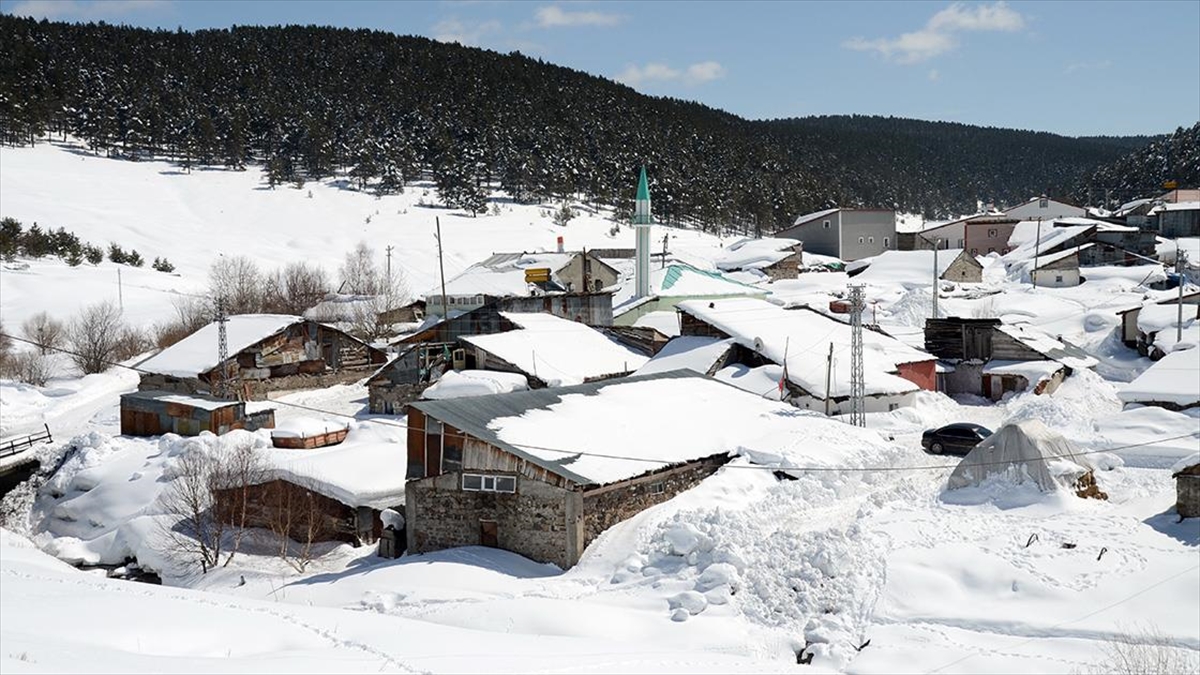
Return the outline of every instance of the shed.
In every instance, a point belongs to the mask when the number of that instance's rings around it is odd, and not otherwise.
[[[1193,518],[1200,517],[1200,453],[1196,453],[1178,462],[1173,468],[1172,476],[1176,481],[1177,496],[1176,509],[1181,518]]]
[[[978,283],[982,282],[983,267],[973,255],[964,250],[959,253],[940,276],[942,280],[959,282]]]
[[[274,427],[274,412],[271,408],[247,413],[245,402],[224,400],[202,395],[188,395],[165,391],[137,391],[121,395],[120,404],[121,434],[128,436],[155,436],[167,433],[173,433],[185,436],[195,436],[205,431],[220,435],[235,429],[255,430]]]
[[[1029,274],[1031,282],[1036,286],[1053,288],[1078,286],[1082,281],[1079,266],[1079,253],[1090,248],[1094,244],[1086,244],[1075,249],[1036,257],[1029,267]]]

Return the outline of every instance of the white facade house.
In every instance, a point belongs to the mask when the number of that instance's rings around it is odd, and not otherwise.
[[[1022,204],[1016,205],[1003,210],[1004,215],[1020,220],[1038,220],[1049,221],[1057,218],[1074,217],[1087,217],[1086,209],[1049,198],[1045,196],[1039,196],[1031,199]]]

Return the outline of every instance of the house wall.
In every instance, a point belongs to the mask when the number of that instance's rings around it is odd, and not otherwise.
[[[868,396],[864,398],[864,407],[866,413],[886,412],[914,404],[915,393],[910,393],[899,394]],[[826,407],[825,399],[809,395],[802,395],[789,398],[787,402],[798,408],[815,411],[824,414]],[[851,413],[851,404],[848,398],[834,400],[829,406],[831,415],[847,414]]]
[[[971,255],[986,255],[992,252],[1000,254],[1007,253],[1011,248],[1008,243],[1015,228],[1017,222],[967,222],[965,229],[965,243],[964,247]]]
[[[914,240],[914,250],[933,250],[933,242],[937,240],[939,249],[965,248],[966,226],[965,221],[959,221],[928,229],[918,233]]]
[[[1141,310],[1138,308],[1121,315],[1122,325],[1122,341],[1129,347],[1136,347],[1139,340],[1138,317]]]
[[[406,486],[405,514],[409,553],[421,553],[456,547],[482,545],[482,521],[495,521],[497,546],[537,561],[553,563],[564,569],[576,563],[582,550],[583,532],[581,518],[583,494],[518,475],[516,494],[462,491],[462,472],[455,472],[409,481]]]
[[[796,251],[792,255],[761,270],[764,273],[773,281],[798,278],[802,264],[802,245],[798,245],[792,248]]]
[[[861,210],[844,210],[840,212],[840,253],[837,257],[845,261],[851,261],[880,254],[884,251],[894,249],[896,244],[895,211]],[[805,249],[813,251],[805,242]]]
[[[1192,475],[1181,473],[1176,476],[1177,499],[1176,508],[1179,516],[1183,518],[1193,518],[1200,517],[1200,475]]]
[[[220,435],[235,429],[255,430],[274,427],[274,411],[266,411],[246,416],[244,404],[238,402],[213,410],[172,402],[151,400],[132,397],[122,397],[120,404],[121,434],[129,436],[154,436],[172,432],[184,436],[195,436],[205,431]]]
[[[373,509],[358,509],[288,481],[274,480],[262,484],[232,487],[215,491],[214,502],[218,516],[222,521],[234,526],[242,526],[242,504],[246,503],[244,526],[271,530],[278,534],[286,531],[288,538],[301,543],[308,541],[311,533],[312,541],[344,541],[358,546],[376,541],[382,531],[380,512]]]
[[[1005,393],[1014,392],[1022,392],[1028,389],[1028,380],[1021,375],[1009,374],[991,374],[983,373],[982,378],[982,387],[983,395],[994,401],[1000,401]]]
[[[1035,220],[1040,217],[1045,221],[1066,217],[1086,217],[1086,210],[1082,208],[1050,199],[1046,200],[1044,207],[1039,199],[1035,199],[1023,204],[1004,210],[1004,214],[1018,220]]]
[[[619,279],[619,273],[613,268],[590,255],[579,253],[571,258],[569,262],[555,273],[560,283],[564,285],[568,290],[576,292],[596,292],[604,288],[613,286]],[[598,287],[595,282],[600,282]]]
[[[936,391],[937,385],[936,360],[898,364],[898,376],[917,384],[923,390]]]
[[[1078,286],[1081,282],[1081,276],[1080,271],[1077,267],[1072,269],[1052,269],[1046,268],[1035,270],[1031,273],[1031,281],[1035,286],[1053,288]]]
[[[994,330],[992,334],[990,359],[1010,361],[1032,361],[1047,360],[1044,355],[1026,346],[1011,336],[999,330]]]
[[[652,506],[662,503],[691,488],[726,464],[731,459],[727,454],[714,456],[610,486],[590,489],[583,492],[583,543],[585,547],[604,531],[613,525],[629,518]]]
[[[613,324],[612,293],[592,292],[539,296],[499,298],[497,302],[499,311],[529,313],[545,312],[561,318],[583,323],[590,326],[609,326]]]
[[[944,393],[949,395],[958,394],[984,395],[982,370],[984,366],[983,361],[962,361],[955,364],[955,371],[945,373],[942,378],[944,387]]]
[[[794,225],[776,232],[774,237],[796,239],[802,242],[805,251],[816,254],[831,256],[840,258],[840,239],[839,235],[841,214],[845,211],[839,211],[800,225]]]

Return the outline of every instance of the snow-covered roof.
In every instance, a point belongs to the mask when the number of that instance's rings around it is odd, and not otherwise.
[[[1180,303],[1176,302],[1167,304],[1161,302],[1144,305],[1138,315],[1138,329],[1147,335],[1156,333],[1167,328],[1175,327],[1179,324],[1180,310]],[[1185,326],[1195,320],[1200,309],[1200,305],[1191,305],[1185,304],[1182,308],[1182,318]]]
[[[344,423],[305,417],[287,417],[277,423],[276,427],[270,432],[272,438],[305,438],[348,429],[348,425]]]
[[[858,276],[858,280],[881,284],[899,284],[907,288],[932,286],[935,255],[934,250],[920,250],[904,251],[890,250],[868,259],[867,269]],[[943,249],[936,252],[937,276],[941,277],[958,256],[962,253],[963,249]]]
[[[218,365],[218,324],[213,322],[166,349],[138,364],[138,368],[145,371],[184,378],[192,378],[208,371]],[[294,324],[305,321],[303,317],[292,315],[258,314],[228,316],[226,327],[228,352],[231,356],[254,344],[275,334]]]
[[[1051,264],[1070,257],[1090,248],[1095,244],[1089,243],[1081,246],[1054,253],[1040,255],[1032,259],[1028,259],[1022,262],[1030,266],[1037,264],[1036,269],[1041,269]]]
[[[752,239],[747,238],[738,241],[725,248],[712,261],[719,270],[732,271],[746,269],[763,269],[794,255],[793,247],[799,244],[798,240],[787,238],[774,238]]]
[[[521,391],[529,388],[527,379],[523,374],[484,370],[446,371],[436,383],[425,389],[422,395],[425,399],[440,400]]]
[[[650,297],[695,298],[738,296],[750,296],[765,297],[768,293],[764,289],[732,280],[719,273],[702,270],[692,266],[680,263],[674,263],[661,268],[651,270],[649,287]],[[633,298],[636,289],[631,281],[623,285],[613,298],[614,317],[633,307],[635,302],[645,301],[645,298]]]
[[[790,406],[751,395],[706,377],[679,371],[562,387],[461,400],[416,402],[412,406],[433,417],[578,484],[608,484],[692,460],[750,449],[766,452],[779,451],[812,424],[821,426],[829,422],[822,416],[799,414]],[[752,425],[730,424],[731,419],[755,420]]]
[[[851,326],[809,309],[787,310],[760,299],[736,298],[715,301],[687,301],[677,304],[679,309],[715,327],[745,347],[780,365],[787,364],[788,380],[817,398],[826,398],[827,358],[830,344],[834,345],[834,360],[829,394],[836,398],[850,394],[850,362]],[[895,375],[899,364],[932,361],[934,356],[913,348],[894,338],[871,330],[863,330],[865,382],[865,394],[870,395],[905,393],[919,389],[914,383]]]
[[[550,268],[552,275],[567,265],[576,254],[550,252],[546,253],[529,253],[495,254],[486,260],[471,266],[458,275],[446,281],[445,292],[447,296],[486,295],[505,297],[528,295],[529,284],[525,280],[525,269]],[[429,300],[438,301],[443,290],[438,286],[425,292],[422,296]]]
[[[1089,368],[1097,365],[1098,361],[1081,349],[1065,343],[1037,329],[1025,324],[1001,324],[995,327],[1000,331],[1013,338],[1026,347],[1041,354],[1047,358],[1072,368],[1079,369]]]
[[[797,216],[792,226],[799,225],[831,215],[841,210],[839,207],[836,207]]]
[[[1031,387],[1035,386],[1042,381],[1050,379],[1065,366],[1060,362],[1051,360],[1040,361],[1013,361],[993,360],[988,362],[982,370],[982,374],[1007,375],[1018,375],[1024,377]]]
[[[702,375],[707,373],[728,351],[734,342],[732,339],[723,339],[701,336],[680,336],[670,341],[659,352],[637,371],[634,375],[642,375],[682,370],[688,370]]]
[[[1185,407],[1200,404],[1200,349],[1194,348],[1168,353],[1131,382],[1120,387],[1118,395],[1121,400],[1128,403],[1168,402]]]
[[[626,347],[584,324],[564,319],[545,313],[518,313],[502,312],[501,315],[518,325],[520,329],[491,335],[465,336],[461,338],[553,386],[579,384],[589,379],[628,373],[640,367],[648,360],[645,356]]]
[[[1096,225],[1053,226],[1052,224],[1043,222],[1041,228],[1040,245],[1037,234],[1038,226],[1037,221],[1022,221],[1016,225],[1008,243],[1015,248],[1001,258],[1009,263],[1032,259],[1036,256],[1044,256],[1067,244],[1076,238],[1089,232]]]
[[[403,443],[374,441],[358,443],[350,442],[318,449],[292,450],[274,449],[271,454],[272,476],[301,486],[352,507],[366,507],[381,509],[396,506],[404,502],[406,474],[405,452]]]
[[[1113,217],[1123,217],[1151,203],[1154,199],[1150,198],[1143,198],[1141,199],[1137,199],[1124,203],[1113,212]]]
[[[1200,210],[1200,201],[1184,201],[1182,202],[1166,203],[1156,206],[1150,213],[1155,213],[1161,211],[1183,211]]]
[[[210,411],[232,406],[242,405],[241,401],[234,401],[199,395],[186,395],[175,392],[152,390],[141,390],[133,392],[122,394],[121,399],[126,398],[157,401],[184,405],[199,409]]]
[[[634,327],[652,328],[669,337],[674,337],[680,335],[680,329],[678,316],[677,312],[673,310],[660,310],[649,312],[638,318],[633,324]]]

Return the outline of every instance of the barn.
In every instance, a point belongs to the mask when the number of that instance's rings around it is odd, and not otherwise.
[[[408,479],[405,501],[408,547],[411,554],[472,545],[498,547],[565,568],[577,563],[585,547],[607,528],[698,484],[725,464],[745,444],[753,443],[757,434],[794,422],[787,406],[764,400],[694,373],[677,371],[572,386],[448,400],[413,402],[408,408]],[[732,433],[729,418],[750,414],[761,422],[754,430]]]
[[[271,391],[321,388],[362,379],[385,360],[385,353],[338,329],[294,315],[255,314],[231,316],[227,319],[226,336],[229,358],[219,363],[219,327],[215,321],[137,365],[142,374],[139,389],[149,391],[168,391],[186,394],[212,394],[224,378],[231,395],[250,400],[264,400]]]

